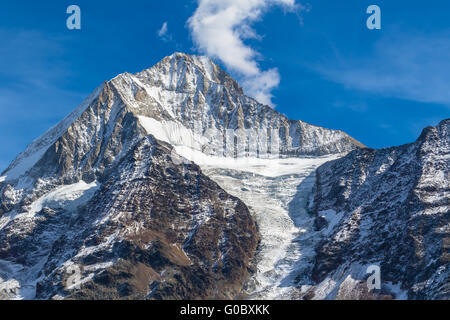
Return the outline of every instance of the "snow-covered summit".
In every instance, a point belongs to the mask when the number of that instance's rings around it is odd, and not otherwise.
[[[205,56],[189,55],[178,52],[166,57],[154,66],[136,74],[136,77],[145,83],[151,86],[161,87],[166,90],[193,92],[206,84],[213,83],[224,86],[230,89],[234,89],[236,93],[243,94],[243,91],[237,82],[228,75],[221,67],[216,64],[209,58]]]
[[[343,132],[310,125],[302,121],[290,120],[278,112],[244,95],[242,89],[228,74],[206,57],[176,53],[165,58],[153,67],[136,74],[124,73],[103,84],[70,115],[30,145],[25,152],[19,155],[1,176],[3,180],[10,181],[18,178],[32,169],[49,154],[49,150],[60,153],[61,139],[69,140],[75,145],[70,147],[75,154],[71,154],[79,163],[68,162],[64,171],[77,171],[79,165],[86,165],[86,161],[80,161],[95,150],[103,140],[115,130],[117,135],[121,129],[120,121],[126,119],[130,121],[139,120],[134,126],[145,129],[145,133],[154,135],[158,138],[170,136],[164,141],[178,146],[180,140],[190,148],[209,154],[219,156],[228,156],[240,153],[239,147],[249,156],[255,157],[276,156],[321,155],[342,153],[364,146]],[[108,152],[108,157],[116,157],[115,152]],[[157,126],[147,124],[158,122]],[[189,143],[184,137],[191,137]],[[41,171],[34,176],[42,176]]]

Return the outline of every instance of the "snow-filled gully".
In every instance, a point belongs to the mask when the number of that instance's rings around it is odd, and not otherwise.
[[[313,218],[307,211],[308,200],[311,195],[315,177],[315,170],[322,164],[335,158],[336,157],[265,160],[256,159],[247,161],[227,160],[226,164],[214,165],[210,163],[201,165],[204,172],[228,192],[244,201],[256,218],[259,227],[261,242],[256,258],[256,272],[246,286],[246,291],[250,299],[292,299],[303,289],[307,289],[308,285],[297,289],[298,278],[305,274],[311,266],[315,244],[319,239],[318,233],[313,231]]]

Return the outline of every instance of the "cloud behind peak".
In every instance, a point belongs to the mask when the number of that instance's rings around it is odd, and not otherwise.
[[[279,85],[280,77],[277,68],[262,71],[256,60],[260,54],[243,41],[250,39],[259,39],[259,36],[252,27],[254,23],[262,19],[263,14],[273,6],[281,6],[288,10],[292,11],[300,7],[293,0],[198,0],[198,7],[192,17],[187,21],[195,44],[199,50],[211,57],[220,59],[228,69],[238,74],[242,81],[244,89],[248,94],[264,104],[273,105],[271,91]]]

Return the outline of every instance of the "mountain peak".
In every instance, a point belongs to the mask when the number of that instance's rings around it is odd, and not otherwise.
[[[175,64],[177,65],[195,68],[201,72],[210,80],[214,79],[217,73],[216,71],[219,67],[207,56],[191,55],[180,52],[176,52],[171,55],[167,56],[160,61],[157,65],[162,64],[167,64],[171,65]]]
[[[262,297],[281,296],[325,298],[325,288],[341,294],[349,282],[365,284],[348,277],[363,264],[381,262],[384,284],[398,282],[421,293],[410,292],[415,298],[449,295],[440,289],[442,281],[428,276],[441,273],[444,260],[442,240],[448,211],[448,120],[424,132],[424,141],[397,148],[351,152],[347,157],[324,165],[315,172],[318,165],[364,146],[344,133],[293,120],[245,95],[237,82],[207,57],[173,53],[151,68],[136,74],[124,73],[103,84],[71,114],[28,147],[0,177],[0,300],[6,291],[6,298],[69,299],[83,298],[176,299],[232,299],[246,288],[249,296]],[[263,261],[246,287],[252,261]],[[405,273],[405,268],[418,271],[411,276]],[[424,269],[421,256],[432,266]],[[425,279],[428,287],[422,290],[423,284],[416,279]],[[71,282],[75,270],[81,278]],[[311,286],[323,278],[325,285]],[[305,292],[302,280],[310,288]]]
[[[35,173],[26,177],[40,177],[44,174],[70,180],[77,180],[80,176],[97,175],[120,160],[124,153],[143,135],[154,135],[157,139],[177,146],[182,145],[203,152],[208,149],[208,154],[227,157],[238,154],[230,140],[232,135],[245,146],[245,155],[257,157],[296,157],[300,155],[321,155],[345,153],[363,146],[343,132],[318,127],[299,121],[290,120],[285,116],[245,95],[235,80],[208,57],[175,53],[166,57],[154,66],[136,74],[124,73],[105,83],[72,114],[29,146],[26,151],[17,157],[0,179],[4,181],[16,180],[31,170]],[[217,143],[222,146],[209,150],[213,143]]]
[[[438,125],[434,127],[432,126],[427,127],[423,129],[421,134],[418,140],[424,140],[428,139],[431,135],[435,135],[448,139],[449,135],[448,130],[449,132],[450,122],[450,118],[449,118],[441,121],[440,121]]]
[[[149,82],[153,85],[159,85],[166,89],[177,90],[185,90],[187,86],[193,88],[192,83],[196,88],[198,84],[208,87],[215,84],[224,86],[234,93],[239,94],[243,94],[243,90],[235,80],[225,71],[221,67],[215,63],[207,56],[189,55],[184,53],[176,52],[171,55],[164,58],[154,66],[136,74],[135,75],[138,79],[145,82]]]

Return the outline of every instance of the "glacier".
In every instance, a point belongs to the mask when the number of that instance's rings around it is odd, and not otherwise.
[[[246,203],[258,223],[261,240],[255,259],[256,271],[246,285],[245,293],[249,299],[296,299],[302,291],[308,288],[309,279],[305,278],[312,266],[314,255],[314,247],[321,238],[321,233],[314,230],[314,216],[309,213],[308,206],[310,200],[315,179],[315,170],[324,163],[342,156],[338,155],[319,157],[312,157],[277,159],[262,159],[248,158],[240,159],[216,158],[197,155],[195,158],[205,174],[214,180],[225,190],[232,195],[238,197]],[[192,152],[183,154],[189,157]]]

